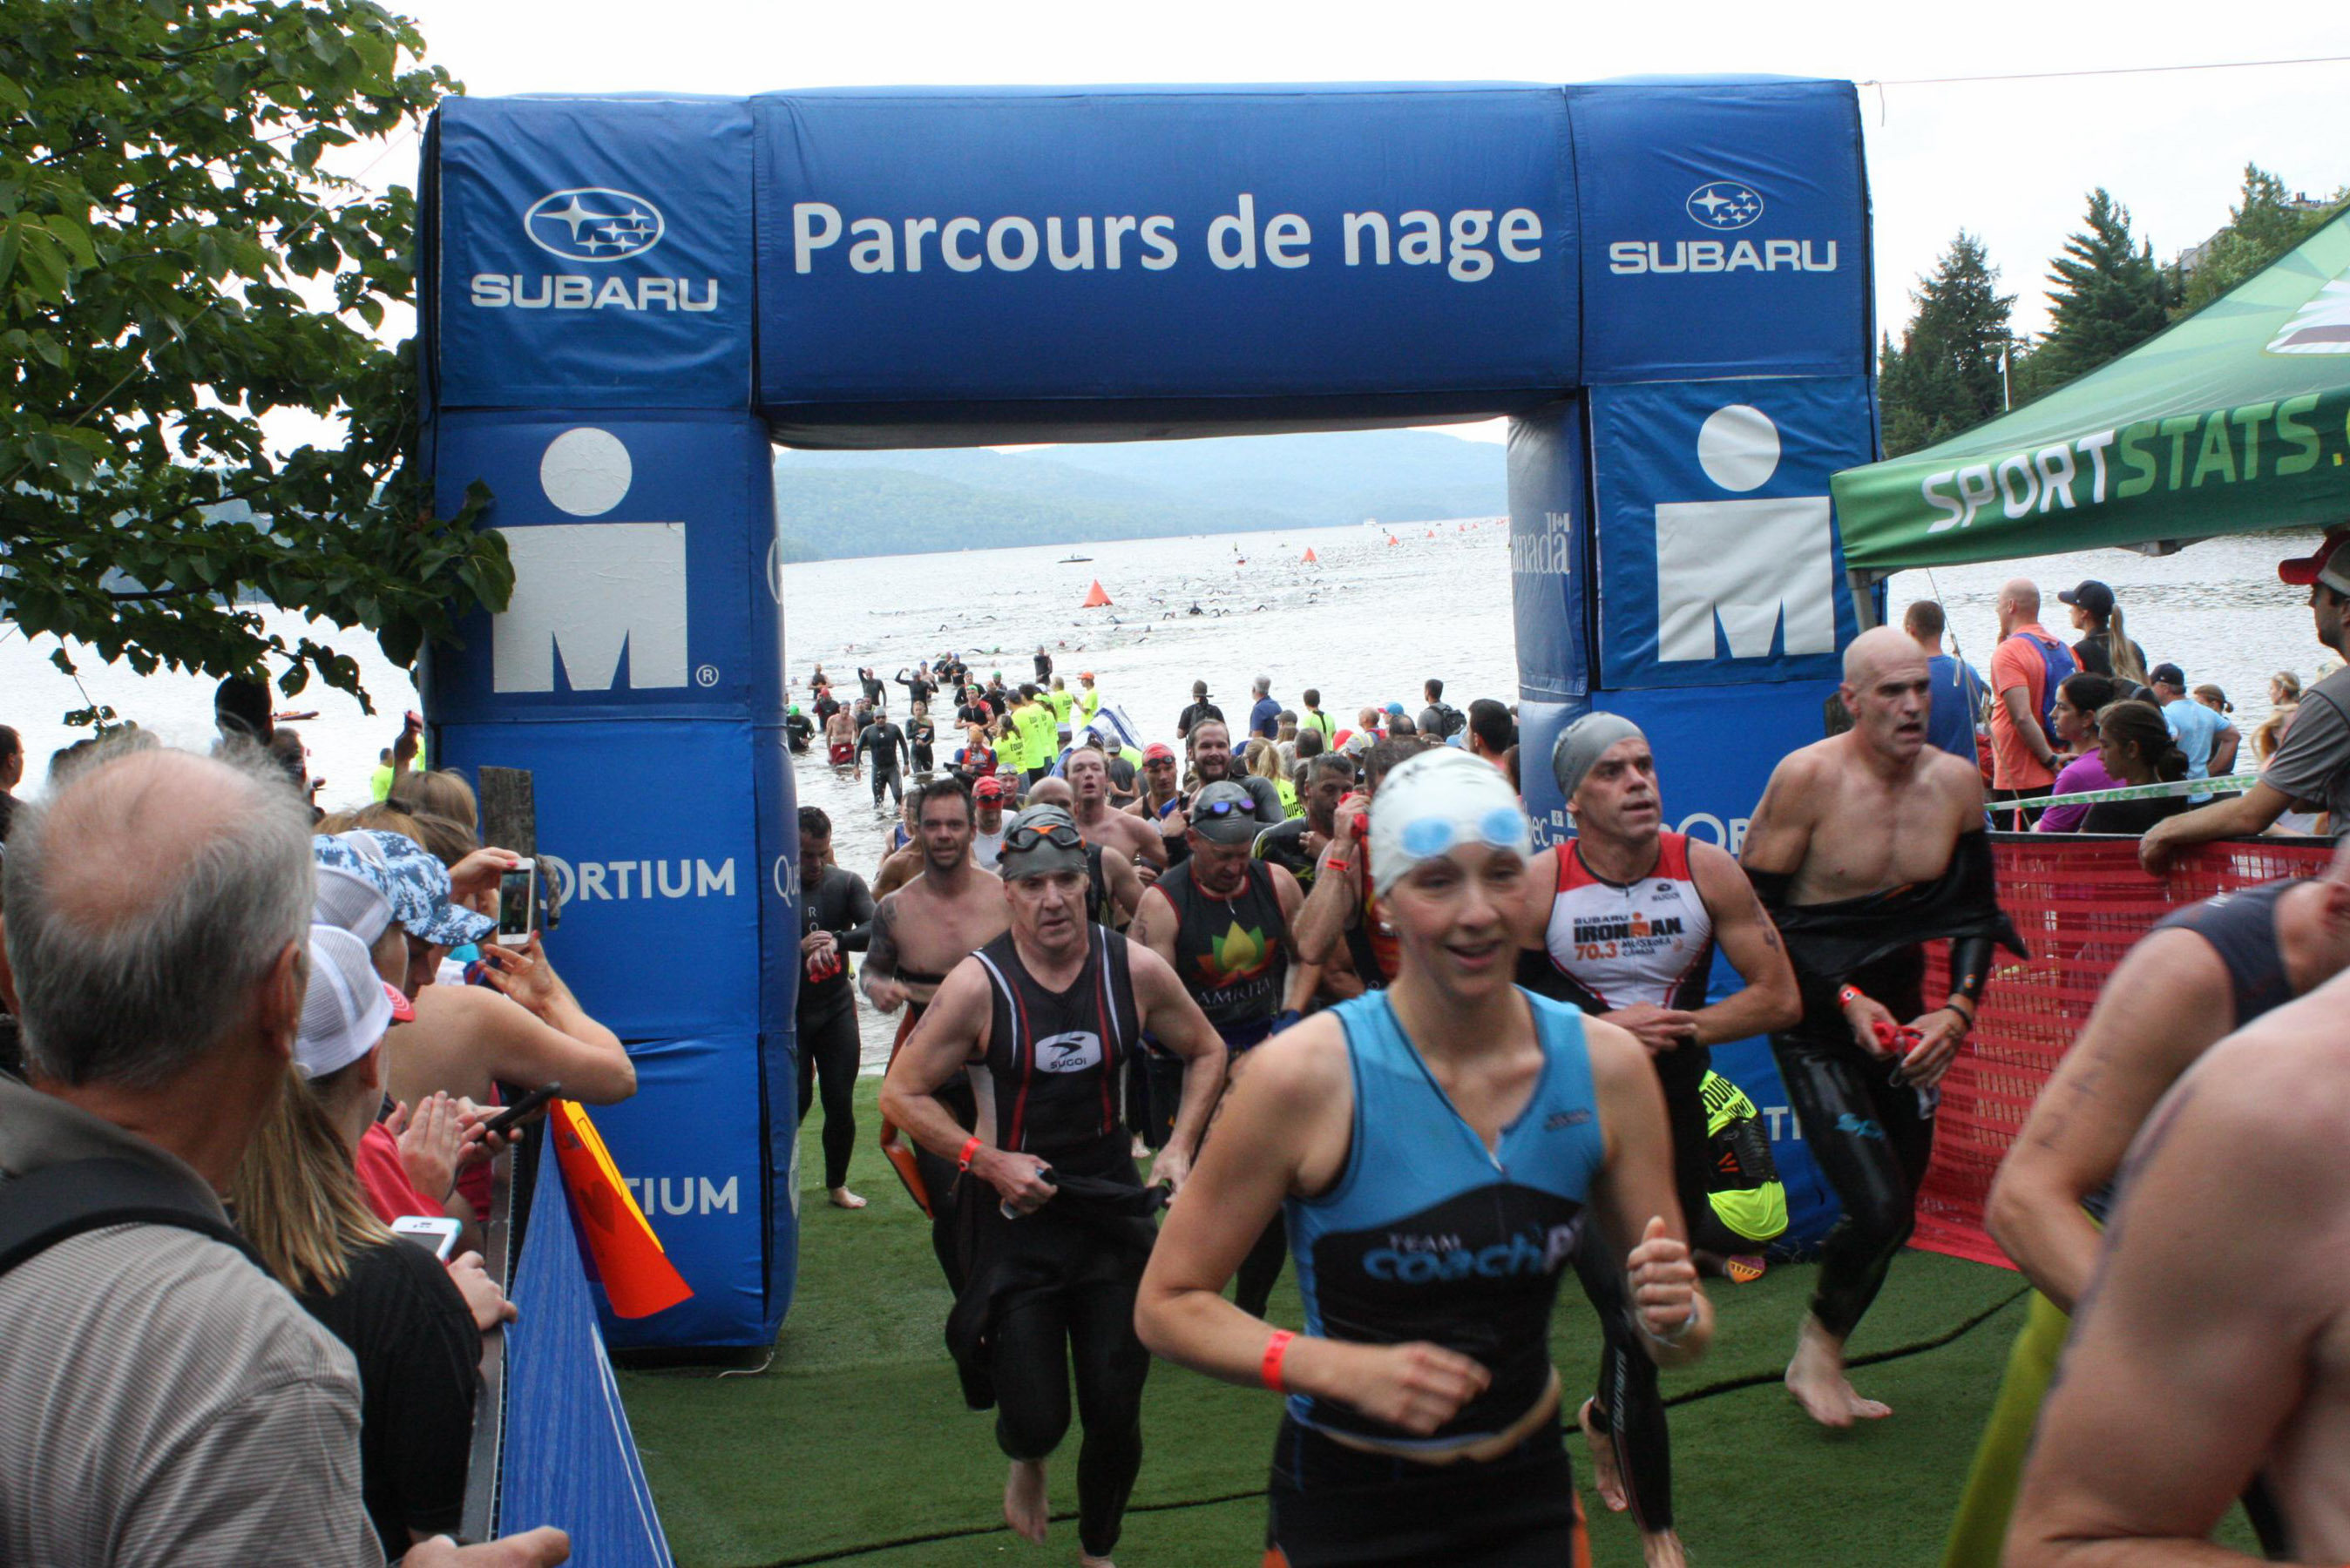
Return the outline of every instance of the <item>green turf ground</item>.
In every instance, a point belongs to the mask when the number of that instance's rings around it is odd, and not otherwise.
[[[941,1336],[949,1298],[929,1249],[927,1227],[874,1148],[876,1079],[860,1084],[858,1149],[851,1180],[872,1207],[849,1214],[825,1204],[814,1120],[806,1130],[798,1293],[772,1363],[760,1376],[717,1376],[712,1369],[621,1372],[620,1386],[675,1556],[682,1568],[733,1568],[842,1561],[870,1568],[1076,1562],[1075,1524],[1058,1521],[1046,1550],[1032,1551],[1000,1524],[1003,1460],[993,1442],[992,1416],[965,1411]],[[1712,1286],[1721,1322],[1712,1355],[1695,1370],[1665,1376],[1673,1411],[1678,1525],[1700,1562],[1749,1568],[1933,1564],[2022,1311],[2013,1273],[1929,1254],[1906,1254],[1852,1347],[1856,1355],[1890,1357],[1855,1374],[1859,1387],[1895,1407],[1891,1420],[1846,1434],[1825,1433],[1803,1417],[1776,1381],[1812,1282],[1810,1267],[1783,1267],[1751,1286]],[[1257,1564],[1261,1554],[1265,1465],[1278,1412],[1274,1399],[1158,1363],[1147,1391],[1145,1463],[1118,1556],[1122,1568]],[[1570,1281],[1556,1315],[1554,1352],[1574,1391],[1595,1374],[1599,1340],[1592,1315]],[[1637,1538],[1627,1523],[1599,1510],[1579,1442],[1573,1445],[1598,1564],[1638,1564]],[[1056,1522],[1074,1510],[1074,1431],[1052,1476]],[[1298,1301],[1285,1274],[1271,1312],[1274,1322],[1298,1323]]]

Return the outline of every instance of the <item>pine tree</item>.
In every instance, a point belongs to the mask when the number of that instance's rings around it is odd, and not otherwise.
[[[1898,348],[1887,337],[1880,351],[1879,394],[1887,453],[1895,456],[1949,438],[1998,413],[2004,405],[2001,359],[2013,340],[2009,322],[2014,296],[1997,294],[1998,269],[1990,265],[1981,241],[1962,230],[1911,296],[1916,310]]]
[[[2210,241],[2193,271],[2187,275],[2179,307],[2181,314],[2194,311],[2218,298],[2276,260],[2343,210],[2340,196],[2319,211],[2304,211],[2291,202],[2282,179],[2249,162],[2245,168],[2241,203],[2230,209],[2229,224]]]
[[[2086,231],[2070,235],[2064,254],[2053,259],[2048,275],[2051,327],[2028,358],[2028,386],[2018,386],[2018,399],[2054,389],[2144,341],[2167,324],[2173,287],[2164,270],[2155,262],[2150,244],[2133,240],[2128,210],[2101,187],[2089,193]]]

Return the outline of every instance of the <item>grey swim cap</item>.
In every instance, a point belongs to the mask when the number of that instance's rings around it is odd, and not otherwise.
[[[1575,722],[1559,735],[1554,749],[1552,763],[1554,775],[1564,801],[1570,803],[1581,783],[1608,749],[1626,739],[1646,739],[1643,732],[1634,722],[1619,715],[1594,711]]]
[[[1006,881],[1067,871],[1087,872],[1084,842],[1070,813],[1056,805],[1043,805],[1025,807],[1006,823],[999,855],[999,873]]]

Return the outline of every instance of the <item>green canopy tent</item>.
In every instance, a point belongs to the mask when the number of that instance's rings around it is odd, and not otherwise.
[[[1898,568],[1994,560],[2106,545],[2157,547],[2215,535],[2339,523],[2350,514],[2350,213],[2237,288],[2116,360],[2039,400],[1919,452],[1842,472],[1832,482],[1845,557],[1857,582],[1873,582]]]

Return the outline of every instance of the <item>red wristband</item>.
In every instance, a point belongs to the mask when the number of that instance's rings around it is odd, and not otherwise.
[[[1866,1001],[1866,995],[1852,985],[1846,984],[1840,989],[1837,999],[1840,1007],[1849,1006],[1856,1001]]]
[[[968,1171],[974,1155],[984,1146],[982,1138],[974,1136],[967,1140],[960,1153],[958,1160],[959,1169]]]
[[[1261,1380],[1269,1390],[1278,1393],[1288,1393],[1282,1377],[1282,1366],[1287,1348],[1296,1336],[1293,1330],[1274,1330],[1269,1340],[1263,1354],[1261,1369]]]

